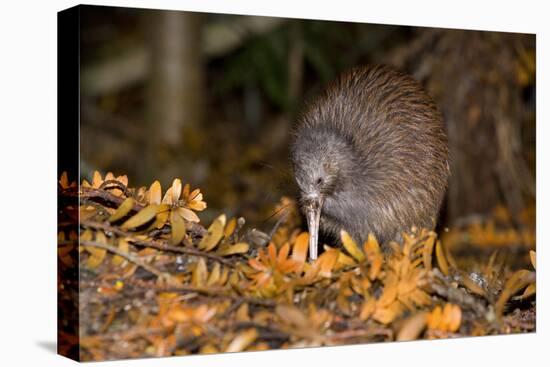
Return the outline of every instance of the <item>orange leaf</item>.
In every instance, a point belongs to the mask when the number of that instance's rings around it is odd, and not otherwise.
[[[286,242],[279,251],[278,257],[277,258],[277,262],[280,264],[284,262],[287,258],[290,250],[290,244],[287,242]]]
[[[275,264],[276,263],[277,255],[277,250],[273,242],[271,242],[268,246],[267,251],[268,249],[268,258],[271,264]]]
[[[455,332],[459,329],[461,322],[461,310],[459,306],[457,305],[452,305],[447,312],[447,327],[450,332]],[[445,314],[445,309],[444,312]]]
[[[335,249],[330,250],[326,251],[316,260],[320,265],[320,269],[319,274],[324,277],[330,278],[334,267],[338,258],[339,251]]]
[[[374,312],[376,308],[376,300],[373,296],[363,303],[359,317],[362,321],[365,321],[369,319]]]
[[[297,272],[301,272],[304,266],[305,261],[307,256],[309,236],[308,232],[301,232],[297,237],[295,241],[292,253],[292,258],[298,265]]]
[[[442,320],[443,314],[442,309],[440,306],[436,306],[430,313],[427,318],[427,324],[429,329],[439,329],[441,322],[442,324]]]

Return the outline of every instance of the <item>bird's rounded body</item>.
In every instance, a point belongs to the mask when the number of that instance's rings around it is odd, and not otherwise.
[[[444,196],[449,174],[447,137],[442,117],[431,98],[413,78],[385,66],[368,66],[354,69],[339,76],[305,107],[295,131],[291,149],[291,157],[296,181],[300,189],[300,202],[311,226],[317,214],[321,230],[337,236],[343,228],[358,241],[364,241],[371,232],[383,243],[400,238],[402,232],[410,230],[412,226],[433,228]]]

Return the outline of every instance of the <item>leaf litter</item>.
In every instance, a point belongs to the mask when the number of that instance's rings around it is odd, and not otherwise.
[[[303,231],[295,202],[285,196],[274,209],[279,216],[278,225],[270,235],[262,234],[263,244],[243,231],[244,218],[228,218],[223,212],[209,224],[201,224],[199,214],[207,205],[201,192],[176,178],[163,195],[161,184],[157,180],[148,187],[130,188],[127,177],[95,172],[91,184],[84,180],[80,185],[70,181],[64,172],[59,181],[59,196],[63,198],[80,197],[78,216],[71,205],[62,206],[59,219],[58,248],[60,272],[73,271],[79,263],[80,279],[79,313],[81,357],[85,360],[97,360],[244,351],[484,335],[535,331],[536,303],[536,266],[533,233],[509,229],[499,235],[492,223],[474,223],[468,228],[448,230],[440,239],[434,231],[416,228],[404,234],[402,243],[380,244],[372,234],[362,245],[342,230],[339,242],[327,245],[316,261],[308,261],[308,233]],[[452,254],[467,236],[470,245],[499,250],[466,264]],[[525,253],[529,267],[512,269],[497,252],[517,247]]]

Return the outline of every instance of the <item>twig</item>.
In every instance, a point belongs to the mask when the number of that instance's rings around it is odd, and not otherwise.
[[[126,279],[125,282],[141,288],[144,290],[150,290],[152,289],[156,291],[167,292],[195,293],[215,297],[230,299],[237,303],[248,303],[266,307],[273,307],[277,304],[273,300],[234,295],[226,293],[227,289],[219,287],[208,287],[210,288],[183,285],[171,286],[173,285],[163,286],[150,282],[131,279]]]
[[[329,335],[327,339],[332,342],[341,342],[351,338],[365,337],[369,338],[375,336],[385,336],[391,339],[393,337],[393,333],[392,329],[379,327],[372,330],[368,329],[347,330]]]
[[[122,251],[117,248],[110,245],[94,241],[81,241],[80,244],[84,246],[96,247],[97,248],[104,249],[117,255],[122,257],[131,262],[139,266],[153,274],[159,277],[166,277],[168,274],[163,273],[154,267],[144,262],[139,258],[129,253]]]
[[[61,194],[67,196],[77,196],[81,198],[96,199],[100,199],[111,204],[115,207],[118,207],[125,199],[124,197],[120,197],[112,194],[105,190],[87,187],[80,187],[80,192],[76,191],[68,190],[63,191]],[[144,208],[144,205],[136,201],[131,209],[136,212]]]
[[[214,288],[208,288],[189,286],[179,286],[175,287],[169,287],[162,289],[162,291],[169,292],[185,292],[183,293],[192,292],[199,293],[207,296],[227,298],[232,300],[235,302],[255,304],[261,306],[269,307],[273,307],[276,305],[275,302],[269,299],[261,299],[252,297],[240,296],[225,293],[224,294],[222,290]]]
[[[100,190],[104,190],[111,189],[113,188],[109,186],[112,186],[122,191],[125,195],[125,196],[130,197],[132,196],[126,185],[117,180],[106,180],[97,188]]]
[[[80,192],[70,189],[61,191],[60,196],[79,197],[83,199],[99,199],[112,205],[111,207],[117,208],[121,205],[125,198],[114,195],[108,191],[87,187],[81,187]],[[189,232],[200,237],[202,237],[207,232],[205,228],[198,223],[188,222],[186,225]],[[137,212],[143,209],[146,205],[140,203],[135,201],[131,211]],[[114,181],[119,184],[119,181]]]
[[[89,221],[82,221],[81,226],[97,229],[100,229],[104,231],[113,233],[119,236],[125,237],[135,245],[137,246],[154,248],[160,250],[170,252],[180,253],[189,255],[205,257],[223,264],[234,269],[234,265],[229,261],[217,255],[205,252],[194,248],[173,246],[169,245],[164,241],[160,240],[148,240],[135,238],[132,233],[124,231],[117,227],[104,223]]]

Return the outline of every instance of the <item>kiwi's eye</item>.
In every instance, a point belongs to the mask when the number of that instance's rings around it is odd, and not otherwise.
[[[317,185],[321,185],[323,182],[323,180],[320,176],[318,179],[317,177],[316,183]]]

